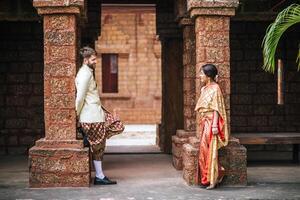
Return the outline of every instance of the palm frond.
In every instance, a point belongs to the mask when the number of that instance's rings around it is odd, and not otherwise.
[[[267,29],[266,34],[264,38],[262,43],[263,51],[263,69],[268,72],[274,73],[275,69],[275,55],[277,46],[280,39],[282,35],[288,28],[297,23],[300,23],[300,5],[298,4],[293,4],[288,7],[279,13],[275,20]],[[296,61],[298,64],[298,70],[300,70],[300,50],[299,48],[298,56]]]

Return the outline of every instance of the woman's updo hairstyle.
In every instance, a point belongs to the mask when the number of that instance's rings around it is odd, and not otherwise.
[[[86,46],[86,47],[81,48],[79,52],[82,58],[88,58],[92,56],[92,55],[96,55],[96,51],[90,47]]]
[[[206,76],[211,78],[216,81],[216,79],[218,75],[218,71],[215,65],[211,64],[206,64],[202,66],[202,69],[204,73]]]

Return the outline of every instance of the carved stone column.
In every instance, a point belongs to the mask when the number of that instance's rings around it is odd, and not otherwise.
[[[34,147],[29,150],[29,183],[30,187],[54,187],[79,186],[77,187],[89,186],[90,179],[89,160],[88,149],[83,147],[82,141],[76,140],[76,125],[75,102],[75,86],[74,82],[76,74],[78,39],[77,30],[79,17],[83,13],[84,5],[84,0],[51,0],[34,0],[33,5],[37,8],[39,15],[43,15],[44,31],[44,109],[45,131],[45,137],[37,141]]]
[[[235,9],[238,5],[238,0],[187,0],[187,8],[191,18],[195,19],[196,51],[196,99],[199,99],[201,87],[199,73],[202,65],[209,63],[213,63],[218,67],[219,75],[219,84],[224,96],[228,118],[229,130],[230,128],[230,42],[229,38],[230,22],[230,17],[235,14]],[[220,161],[222,165],[226,167],[226,176],[223,183],[226,185],[245,185],[247,181],[246,156],[246,148],[240,145],[238,140],[234,138],[230,138],[229,145],[226,147],[220,150]],[[185,144],[183,148],[183,160],[190,160],[197,159],[198,143],[197,138],[201,138],[198,134],[196,138],[189,138],[190,142],[189,144]],[[196,165],[187,164],[183,169],[184,177],[188,184],[196,184],[195,176],[197,164],[194,162],[188,162]],[[196,126],[197,134],[199,133],[199,126]],[[195,119],[199,119],[198,115]]]
[[[182,149],[183,145],[188,142],[188,138],[195,135],[196,125],[196,114],[194,110],[195,106],[195,78],[196,74],[195,69],[195,63],[196,59],[195,54],[195,31],[194,24],[192,19],[188,17],[179,17],[179,25],[182,29],[183,35],[183,97],[183,114],[184,130],[176,130],[176,135],[172,136],[172,146],[173,162],[173,166],[178,170],[183,170]],[[184,9],[184,6],[177,6],[183,9]],[[184,13],[183,11],[178,13]]]

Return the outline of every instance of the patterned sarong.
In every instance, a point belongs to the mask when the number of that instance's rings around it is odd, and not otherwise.
[[[123,124],[120,120],[116,118],[110,113],[106,111],[105,114],[105,122],[87,123],[80,123],[80,125],[83,131],[87,136],[87,138],[91,146],[91,150],[93,158],[93,160],[102,160],[105,148],[106,140],[115,135],[122,133],[124,129],[124,125]]]

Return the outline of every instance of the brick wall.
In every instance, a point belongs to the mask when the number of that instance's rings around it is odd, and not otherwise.
[[[232,92],[231,97],[231,133],[246,132],[258,133],[269,132],[300,132],[300,73],[296,71],[296,57],[300,40],[299,35],[300,31],[299,26],[291,28],[285,36],[281,40],[280,49],[282,50],[277,54],[282,56],[284,64],[285,73],[284,77],[285,81],[285,95],[284,99],[285,103],[281,106],[277,105],[277,75],[264,72],[261,68],[262,64],[262,56],[261,43],[269,22],[242,22],[232,21],[231,25],[231,88]],[[273,151],[291,151],[291,145],[263,146],[257,145],[248,146],[248,151],[263,151],[271,153]]]
[[[102,6],[101,27],[101,35],[96,42],[96,49],[98,53],[99,62],[96,69],[96,77],[98,84],[102,103],[111,110],[117,109],[121,119],[127,123],[160,123],[161,117],[161,47],[160,42],[156,34],[156,19],[154,7],[112,7]],[[101,54],[106,53],[118,54],[118,93],[102,93],[102,77]]]
[[[43,28],[42,24],[37,22],[9,22],[1,21],[0,24],[0,85],[0,154],[26,154],[28,149],[32,146],[37,139],[43,137],[44,133],[43,106]]]

